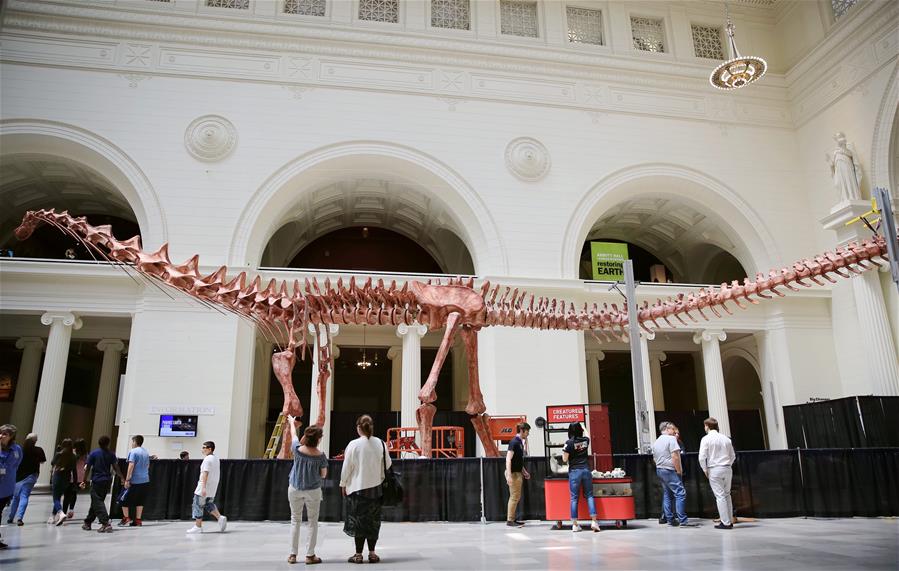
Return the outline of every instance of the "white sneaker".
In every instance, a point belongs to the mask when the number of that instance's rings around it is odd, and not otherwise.
[[[56,519],[55,524],[56,526],[60,526],[64,524],[67,519],[66,513],[65,513],[61,511],[56,514]]]
[[[218,521],[220,532],[224,533],[226,531],[228,520],[226,516],[222,515],[221,515]]]
[[[202,527],[194,525],[185,532],[188,534],[204,533]]]
[[[591,527],[592,531],[596,532],[600,532],[602,530],[601,529],[597,521],[593,521],[591,524]]]
[[[55,525],[57,520],[56,519],[56,514],[52,515],[48,518],[47,523],[49,525]]]
[[[574,523],[572,526],[572,532],[580,532],[581,530],[581,528],[578,523]]]

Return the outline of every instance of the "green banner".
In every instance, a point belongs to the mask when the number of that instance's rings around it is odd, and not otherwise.
[[[617,243],[599,242],[591,241],[591,263],[593,278],[594,280],[615,281],[624,281],[624,276],[623,264],[628,257],[628,251],[627,244]]]

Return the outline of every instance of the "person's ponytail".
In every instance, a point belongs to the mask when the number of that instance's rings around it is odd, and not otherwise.
[[[367,438],[371,438],[373,434],[373,422],[372,418],[368,415],[362,415],[356,420],[356,425],[359,429]]]

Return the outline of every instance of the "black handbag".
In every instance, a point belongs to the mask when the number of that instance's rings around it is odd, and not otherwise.
[[[384,451],[383,463],[384,469],[384,478],[381,484],[382,498],[382,505],[389,507],[401,504],[403,500],[404,494],[400,476],[394,472],[393,467],[388,468],[386,462],[386,457],[387,453],[386,446],[382,440],[382,444]]]

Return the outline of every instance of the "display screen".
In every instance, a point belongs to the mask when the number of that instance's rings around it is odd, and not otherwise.
[[[159,437],[195,437],[197,431],[198,417],[193,415],[160,415],[159,428]]]

